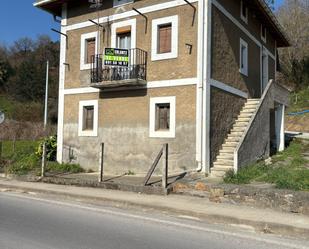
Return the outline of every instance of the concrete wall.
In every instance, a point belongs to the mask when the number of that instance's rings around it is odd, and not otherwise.
[[[263,158],[267,158],[270,153],[270,144],[271,134],[274,132],[270,130],[272,125],[271,124],[271,109],[275,109],[275,103],[283,104],[284,105],[288,105],[289,94],[288,90],[277,84],[273,83],[270,87],[254,120],[238,151],[238,168],[244,167],[251,163]]]
[[[210,119],[211,117],[210,124],[210,136],[211,166],[215,160],[221,148],[223,143],[230,131],[242,108],[246,101],[245,99],[220,90],[214,87],[211,87],[211,112]]]
[[[195,119],[195,96],[196,90],[195,86],[188,86],[184,87],[177,87],[156,89],[125,91],[96,94],[68,95],[65,97],[64,146],[64,158],[68,161],[68,148],[72,147],[76,158],[75,162],[80,163],[84,168],[98,170],[100,145],[101,141],[105,143],[105,172],[110,173],[119,174],[124,173],[130,170],[136,173],[144,173],[148,170],[160,149],[163,143],[169,143],[170,157],[169,168],[171,172],[181,172],[188,169],[193,169],[196,167],[195,156],[195,136],[196,132]],[[149,107],[150,97],[157,97],[176,96],[176,138],[149,138]],[[99,99],[99,124],[98,137],[78,137],[78,105],[80,100],[91,100],[93,99]]]

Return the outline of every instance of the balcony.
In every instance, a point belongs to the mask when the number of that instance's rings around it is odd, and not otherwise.
[[[127,87],[137,87],[146,85],[147,67],[147,52],[137,48],[133,49],[126,50],[120,49],[105,49],[105,54],[93,56],[92,60],[91,69],[91,87],[102,89],[114,88]]]

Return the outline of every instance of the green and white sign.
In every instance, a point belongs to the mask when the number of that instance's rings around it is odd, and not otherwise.
[[[115,66],[128,66],[129,62],[129,51],[126,49],[107,48],[105,48],[104,63],[104,65]]]

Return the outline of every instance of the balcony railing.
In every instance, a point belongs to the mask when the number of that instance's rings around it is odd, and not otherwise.
[[[147,52],[137,48],[133,49],[128,49],[128,56],[126,62],[121,66],[109,65],[105,60],[107,57],[101,54],[92,57],[91,72],[91,86],[98,88],[103,88],[118,87],[125,86],[142,85],[146,84],[147,68]]]

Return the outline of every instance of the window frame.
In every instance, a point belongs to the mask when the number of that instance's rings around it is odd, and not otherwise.
[[[149,137],[154,138],[175,138],[176,132],[176,97],[174,96],[169,96],[167,97],[156,97],[150,98],[150,105],[149,132]],[[170,106],[170,111],[169,118],[170,116],[169,130],[156,130],[156,108],[157,104],[169,104]]]
[[[178,47],[179,37],[178,32],[179,28],[178,26],[179,20],[178,15],[173,15],[175,16],[170,16],[162,18],[152,20],[152,40],[151,57],[152,61],[162,60],[169,59],[173,59],[178,57]],[[171,24],[171,52],[163,53],[158,53],[158,42],[159,34],[158,36],[159,26],[161,26],[166,24]]]
[[[249,67],[249,63],[248,60],[249,56],[248,43],[244,41],[244,40],[240,38],[240,42],[239,49],[240,50],[239,57],[239,72],[244,75],[247,76],[248,76]],[[245,58],[244,65],[242,68],[243,60],[242,62],[243,57],[242,48],[245,47],[246,49],[246,54]]]
[[[112,48],[116,48],[117,42],[117,29],[122,27],[131,26],[131,48],[136,48],[136,19],[130,19],[124,21],[113,23],[111,25],[111,46]]]
[[[79,111],[78,130],[78,136],[83,137],[94,137],[98,135],[98,100],[87,100],[85,101],[79,101]],[[88,107],[86,106],[93,106],[93,129],[91,130],[83,130],[84,118],[84,107]]]
[[[240,16],[243,22],[244,21],[247,25],[248,23],[248,17],[249,13],[247,5],[246,7],[243,0],[241,0],[240,9]],[[244,6],[246,9],[246,16],[243,15],[243,10]]]
[[[261,24],[261,40],[265,43],[267,43],[267,28],[263,26],[265,25]],[[265,32],[265,36],[263,36],[263,29]]]
[[[81,41],[80,62],[80,70],[87,70],[91,69],[91,63],[87,63],[85,62],[87,57],[86,51],[88,50],[86,48],[87,44],[87,40],[94,39],[95,39],[95,54],[98,54],[98,31],[84,34],[81,35]]]

